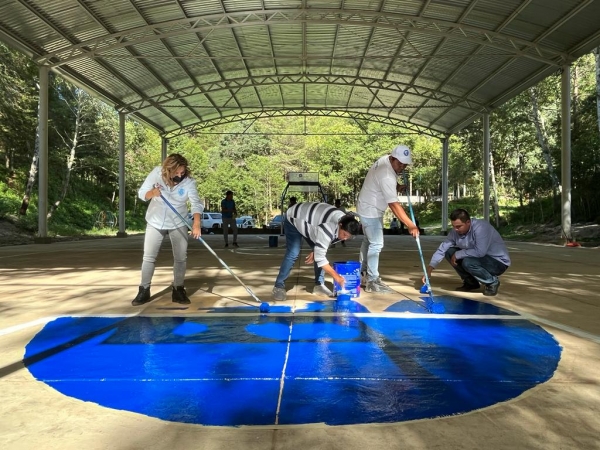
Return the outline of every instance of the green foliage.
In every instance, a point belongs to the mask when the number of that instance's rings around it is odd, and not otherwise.
[[[10,188],[4,181],[0,180],[0,218],[4,218],[8,215],[16,215],[20,204],[21,200],[15,190]]]
[[[410,167],[411,194],[423,196],[425,203],[414,205],[421,226],[440,226],[441,172],[441,141],[381,123],[329,117],[277,117],[251,121],[241,121],[218,127],[210,133],[175,138],[169,141],[168,153],[181,153],[187,158],[207,210],[219,211],[225,191],[232,189],[240,214],[253,215],[262,224],[278,213],[287,175],[291,171],[317,172],[330,201],[338,197],[348,209],[353,210],[364,178],[373,162],[402,142],[413,149],[414,165]],[[48,224],[50,232],[61,234],[87,233],[94,228],[97,212],[118,210],[118,164],[119,158],[118,115],[112,109],[51,73],[49,116],[49,206],[58,205]],[[560,221],[560,195],[550,173],[561,174],[560,135],[560,78],[552,76],[493,111],[490,117],[492,164],[499,214],[509,228],[521,224]],[[25,57],[0,45],[0,88],[4,94],[0,99],[0,155],[4,158],[0,173],[0,217],[16,216],[27,184],[35,143],[37,120],[37,67]],[[574,63],[572,86],[577,88],[573,103],[572,153],[572,192],[573,220],[600,220],[600,197],[595,194],[600,181],[600,137],[596,105],[594,60],[590,54]],[[453,199],[449,208],[462,207],[481,218],[483,189],[482,125],[479,120],[450,138],[449,185]],[[126,120],[125,148],[126,216],[127,230],[144,230],[147,204],[138,198],[138,189],[152,169],[161,164],[161,140],[158,134],[131,120]],[[28,214],[17,219],[18,225],[29,230],[37,229],[37,185],[33,187]],[[535,129],[533,97],[543,130]],[[301,200],[318,199],[318,195],[293,192]],[[548,146],[547,155],[542,152],[542,141]]]

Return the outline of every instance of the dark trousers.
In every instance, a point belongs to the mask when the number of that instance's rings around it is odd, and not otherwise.
[[[486,285],[493,284],[498,281],[498,276],[502,274],[507,270],[508,266],[487,255],[481,258],[473,257],[467,257],[456,261],[458,266],[452,266],[456,271],[463,281],[469,284],[476,284],[475,280]],[[451,247],[446,252],[445,257],[449,263],[454,253],[460,250],[458,247]]]

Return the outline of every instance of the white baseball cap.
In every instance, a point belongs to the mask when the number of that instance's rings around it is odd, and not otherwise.
[[[401,163],[410,165],[411,163],[412,165],[411,151],[408,146],[404,145],[397,145],[392,151],[390,155],[400,161]]]

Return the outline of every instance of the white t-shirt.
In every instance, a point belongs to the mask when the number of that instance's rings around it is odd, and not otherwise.
[[[396,188],[397,184],[397,175],[394,170],[389,159],[389,155],[384,155],[375,162],[370,169],[364,181],[358,198],[357,211],[360,217],[373,218],[383,217],[389,203],[398,202],[397,192]]]

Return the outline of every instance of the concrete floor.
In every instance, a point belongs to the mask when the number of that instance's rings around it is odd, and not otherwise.
[[[65,396],[33,378],[23,364],[24,348],[50,318],[67,315],[117,315],[162,313],[172,306],[170,292],[172,255],[166,245],[160,254],[153,283],[154,302],[137,308],[129,306],[139,282],[143,236],[116,238],[0,248],[0,447],[4,449],[241,449],[543,449],[600,449],[600,250],[596,248],[573,248],[509,242],[513,265],[503,277],[499,295],[492,298],[476,293],[462,294],[466,298],[488,302],[524,315],[545,328],[563,347],[562,359],[552,379],[513,400],[467,414],[436,419],[391,424],[339,426],[313,425],[270,427],[209,427],[168,422],[125,411],[113,410]],[[205,236],[205,240],[260,299],[267,301],[284,251],[282,237],[278,248],[268,248],[268,235],[240,235],[240,249],[224,249],[221,235]],[[186,286],[194,307],[176,314],[197,313],[199,306],[237,306],[231,297],[252,301],[249,295],[199,242],[190,243]],[[407,236],[386,236],[386,245],[381,257],[381,277],[401,294],[417,299],[422,269],[414,240]],[[431,280],[435,295],[458,294],[452,289],[460,284],[450,266],[443,262]],[[311,267],[304,265],[293,274],[298,283],[289,293],[289,302],[311,300]],[[357,260],[360,238],[330,251],[330,260]],[[421,239],[426,261],[443,238],[425,235]],[[374,311],[385,299],[364,292],[359,301]]]

